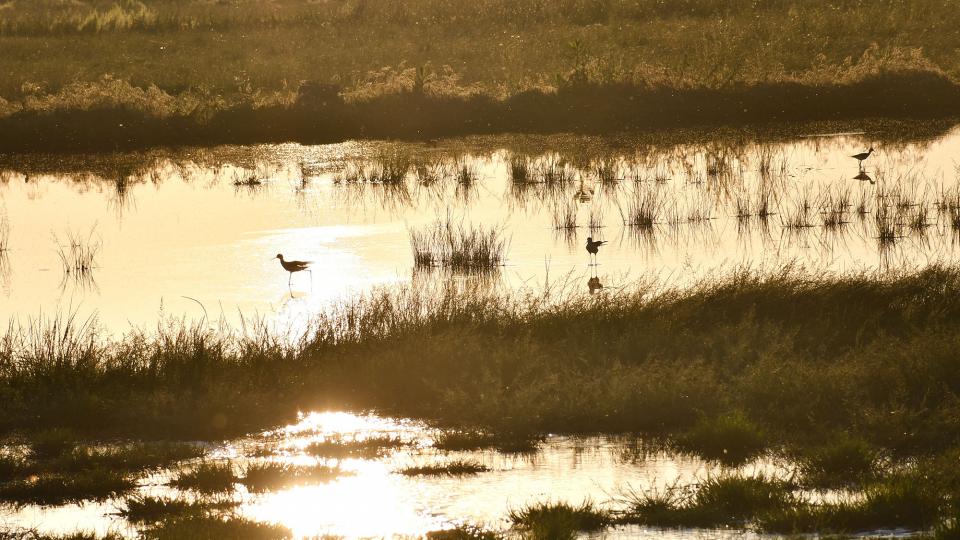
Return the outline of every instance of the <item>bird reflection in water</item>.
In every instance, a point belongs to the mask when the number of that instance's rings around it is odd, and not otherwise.
[[[589,277],[587,284],[590,294],[592,295],[599,291],[603,289],[603,285],[597,276]]]
[[[876,184],[876,181],[864,171],[862,169],[853,179],[861,181],[866,181],[872,184]]]

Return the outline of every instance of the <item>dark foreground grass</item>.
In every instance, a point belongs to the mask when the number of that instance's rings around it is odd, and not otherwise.
[[[253,521],[245,518],[233,516],[188,516],[161,521],[159,524],[142,532],[142,537],[151,540],[179,540],[188,538],[194,540],[219,540],[229,538],[249,540],[272,540],[287,539],[292,537],[292,532],[287,528],[277,525]]]
[[[663,436],[690,452],[720,460],[734,453],[742,460],[770,451],[800,457],[798,483],[815,488],[827,484],[860,487],[865,496],[826,510],[813,504],[790,503],[797,513],[792,519],[722,512],[782,530],[817,528],[842,531],[871,523],[930,524],[951,515],[960,498],[958,396],[960,384],[960,270],[936,267],[901,275],[812,276],[791,270],[765,277],[746,272],[676,291],[641,285],[602,297],[525,295],[507,297],[479,291],[404,289],[373,293],[337,307],[317,319],[304,339],[289,344],[257,331],[241,336],[188,328],[163,328],[158,336],[138,334],[110,343],[91,333],[58,332],[59,341],[45,341],[43,328],[15,329],[0,345],[0,419],[4,430],[69,429],[77,438],[92,434],[217,437],[294,420],[296,410],[360,408],[437,421],[441,425],[481,426],[482,432],[452,429],[437,438],[437,447],[455,450],[490,445],[483,433],[630,432]],[[387,452],[400,442],[389,438],[374,442],[332,441],[310,450],[325,458]],[[30,500],[24,481],[14,479],[0,488],[9,500]],[[77,442],[41,451],[49,462],[77,453]],[[916,464],[920,473],[890,484],[902,464]],[[921,509],[901,514],[883,509],[912,507]],[[668,509],[673,503],[654,500],[650,505]]]

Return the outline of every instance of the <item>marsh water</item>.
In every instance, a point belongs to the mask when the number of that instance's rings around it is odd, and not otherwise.
[[[288,144],[89,155],[0,155],[0,224],[7,248],[0,269],[0,320],[41,318],[71,312],[83,321],[92,315],[107,332],[121,334],[132,327],[151,328],[166,317],[210,320],[258,317],[288,330],[333,301],[383,286],[450,280],[478,280],[507,291],[560,285],[585,292],[612,291],[644,278],[678,286],[747,267],[762,273],[790,265],[814,272],[888,271],[956,260],[960,250],[955,236],[960,130],[919,139],[854,126],[841,133],[809,133],[767,140],[740,135],[695,142],[634,142],[628,137],[537,136],[482,137],[419,143],[351,142],[320,146]],[[502,265],[480,276],[415,266],[409,234],[439,219],[469,228],[497,228],[506,243]],[[70,243],[96,250],[91,270],[67,272],[58,252],[70,257]],[[287,274],[275,257],[280,252],[288,259],[315,261],[310,273]],[[588,236],[607,241],[593,267],[583,245]],[[861,169],[850,154],[877,147]],[[402,169],[402,181],[382,181],[382,169]]]
[[[672,137],[669,142],[613,136],[497,136],[434,141],[429,143],[355,142],[318,146],[290,144],[87,155],[0,155],[0,273],[0,320],[28,322],[66,314],[93,321],[107,334],[120,335],[134,328],[150,329],[163,320],[222,321],[232,325],[254,318],[294,335],[311,316],[337,302],[376,288],[439,283],[472,283],[506,292],[558,287],[580,294],[605,294],[644,280],[680,287],[747,268],[757,272],[777,272],[788,267],[816,273],[889,273],[960,259],[960,128],[916,137],[909,128],[847,127],[767,138],[735,133]],[[378,458],[344,460],[342,478],[261,494],[249,493],[240,485],[231,496],[243,516],[288,526],[298,537],[328,534],[352,537],[414,536],[464,522],[505,529],[508,510],[539,501],[592,501],[613,506],[626,490],[692,484],[718,471],[718,467],[690,457],[648,450],[636,440],[616,437],[548,437],[533,454],[509,454],[492,450],[446,453],[432,448],[430,427],[411,421],[328,412],[305,414],[298,424],[209,447],[215,459],[230,459],[238,469],[255,460],[305,463],[304,444],[340,433],[360,438],[385,434],[402,438],[404,447]],[[495,228],[504,242],[503,262],[494,268],[461,270],[416,265],[409,235],[440,220],[468,230]],[[1,526],[63,533],[80,529],[133,535],[136,530],[116,514],[123,501],[0,509]],[[408,477],[397,472],[406,466],[468,458],[491,469],[470,477]],[[743,532],[647,529],[631,527],[605,530],[603,537],[743,537]],[[161,471],[141,481],[142,494],[178,495],[167,483],[172,471]],[[743,466],[745,472],[790,475],[790,464],[761,461]],[[280,252],[288,259],[313,261],[311,271],[288,275],[275,257]],[[70,264],[76,250],[93,252],[91,268],[78,269]],[[587,236],[606,241],[593,264],[584,246]],[[873,146],[876,151],[861,165],[850,156]]]
[[[282,524],[292,530],[295,538],[326,536],[353,538],[417,538],[426,533],[465,524],[482,525],[493,530],[508,530],[508,511],[544,501],[591,502],[615,509],[631,490],[636,492],[692,484],[721,472],[720,466],[646,447],[634,438],[548,436],[534,453],[511,454],[493,450],[446,452],[432,448],[433,429],[419,423],[380,417],[331,412],[304,414],[298,423],[231,442],[210,446],[209,459],[230,461],[238,472],[250,463],[269,461],[303,465],[319,462],[303,450],[310,442],[332,437],[397,437],[404,445],[378,458],[326,460],[340,467],[342,474],[332,479],[263,493],[252,493],[238,483],[233,493],[220,495],[218,500],[238,503],[236,514],[259,521]],[[137,530],[119,515],[125,506],[122,499],[51,507],[29,506],[7,509],[1,523],[7,530],[32,529],[52,533],[69,533],[79,530],[135,536]],[[715,530],[667,530],[624,525],[588,537],[601,538],[692,538],[745,537],[743,532]],[[464,459],[487,466],[489,471],[470,476],[405,476],[399,471],[414,465],[444,463]],[[143,478],[137,491],[142,495],[191,498],[192,494],[166,485],[176,471],[164,470]],[[791,472],[789,465],[765,460],[741,466],[737,472],[787,478]]]

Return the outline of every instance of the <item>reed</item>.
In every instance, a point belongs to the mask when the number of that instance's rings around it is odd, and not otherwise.
[[[96,268],[97,257],[102,247],[102,241],[96,234],[96,226],[92,226],[86,237],[78,232],[67,231],[62,242],[55,234],[53,239],[56,246],[57,254],[63,271],[65,275],[83,276],[88,275]]]
[[[507,247],[507,243],[500,228],[496,227],[485,228],[466,225],[463,221],[456,221],[449,213],[445,219],[440,219],[418,230],[412,228],[408,231],[415,267],[447,267],[457,270],[466,271],[495,269],[503,264]]]

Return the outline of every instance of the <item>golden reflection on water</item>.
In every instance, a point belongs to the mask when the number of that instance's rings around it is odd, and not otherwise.
[[[872,134],[843,134],[772,142],[724,141],[669,145],[631,145],[618,140],[586,137],[494,138],[446,141],[434,148],[416,144],[350,143],[306,147],[293,144],[94,156],[8,158],[0,168],[0,193],[10,226],[10,251],[0,276],[0,320],[76,310],[81,319],[94,312],[109,333],[121,333],[131,326],[153,328],[159,318],[238,322],[239,316],[267,319],[274,328],[295,333],[333,301],[378,287],[449,278],[446,274],[413,269],[408,232],[449,213],[471,225],[501,226],[509,242],[505,267],[485,280],[505,290],[536,288],[562,280],[586,294],[593,276],[611,291],[638,279],[656,277],[680,285],[747,266],[759,270],[776,270],[787,263],[817,271],[885,270],[959,259],[960,251],[948,223],[934,208],[939,189],[958,185],[954,159],[960,152],[960,134],[956,130],[935,141],[876,144]],[[929,225],[916,230],[902,228],[898,242],[879,247],[872,213],[861,219],[849,211],[840,227],[826,228],[819,203],[848,192],[854,203],[862,193],[872,207],[883,192],[898,185],[930,209]],[[104,246],[90,281],[64,279],[50,235],[89,231],[94,227]],[[415,165],[402,185],[353,181],[345,171],[369,166],[385,146],[409,153]],[[661,207],[655,227],[643,229],[623,225],[623,213],[636,195],[655,192]],[[773,213],[765,220],[736,218],[738,200],[756,206],[758,194],[769,187]],[[290,281],[274,257],[279,252],[289,259],[314,260],[313,274],[299,273]],[[513,162],[522,158],[538,178],[562,179],[519,184],[512,181]],[[848,156],[872,144],[879,149],[864,166],[873,183],[858,180],[857,163]],[[597,267],[588,267],[583,243],[587,235],[606,240]],[[808,227],[785,227],[809,193],[813,200]],[[572,209],[577,228],[556,230],[553,223],[559,208]],[[426,180],[420,162],[447,173],[440,179]],[[467,183],[457,178],[456,169],[465,165],[473,175]],[[118,183],[116,170],[129,171]]]
[[[543,501],[580,502],[587,498],[603,506],[611,506],[624,489],[644,490],[675,485],[688,485],[722,470],[716,465],[638,445],[636,439],[611,437],[547,437],[536,454],[506,454],[491,450],[463,452],[441,452],[429,447],[434,430],[418,422],[339,412],[318,412],[305,414],[298,423],[220,446],[211,455],[212,460],[230,459],[235,469],[241,472],[248,463],[267,459],[299,464],[317,463],[317,459],[301,452],[308,443],[332,437],[351,438],[398,437],[408,445],[374,459],[348,458],[339,463],[345,474],[325,482],[318,481],[254,495],[238,483],[232,498],[238,502],[237,513],[248,518],[287,526],[299,538],[329,534],[353,538],[415,537],[456,524],[475,524],[502,530],[508,529],[508,510]],[[47,507],[27,506],[20,509],[7,508],[3,523],[7,528],[34,527],[41,531],[64,533],[80,530],[110,531],[134,537],[137,531],[117,514],[124,501],[114,499],[105,503]],[[474,461],[487,466],[491,471],[463,477],[404,476],[397,472],[405,467],[460,459]],[[167,486],[172,471],[160,471],[141,479],[139,494],[160,497],[195,496]],[[606,531],[604,538],[670,537],[679,538],[696,536],[696,531],[660,531],[635,528]],[[740,469],[745,474],[790,475],[789,465],[761,459]],[[275,451],[267,457],[260,450],[267,447]]]

